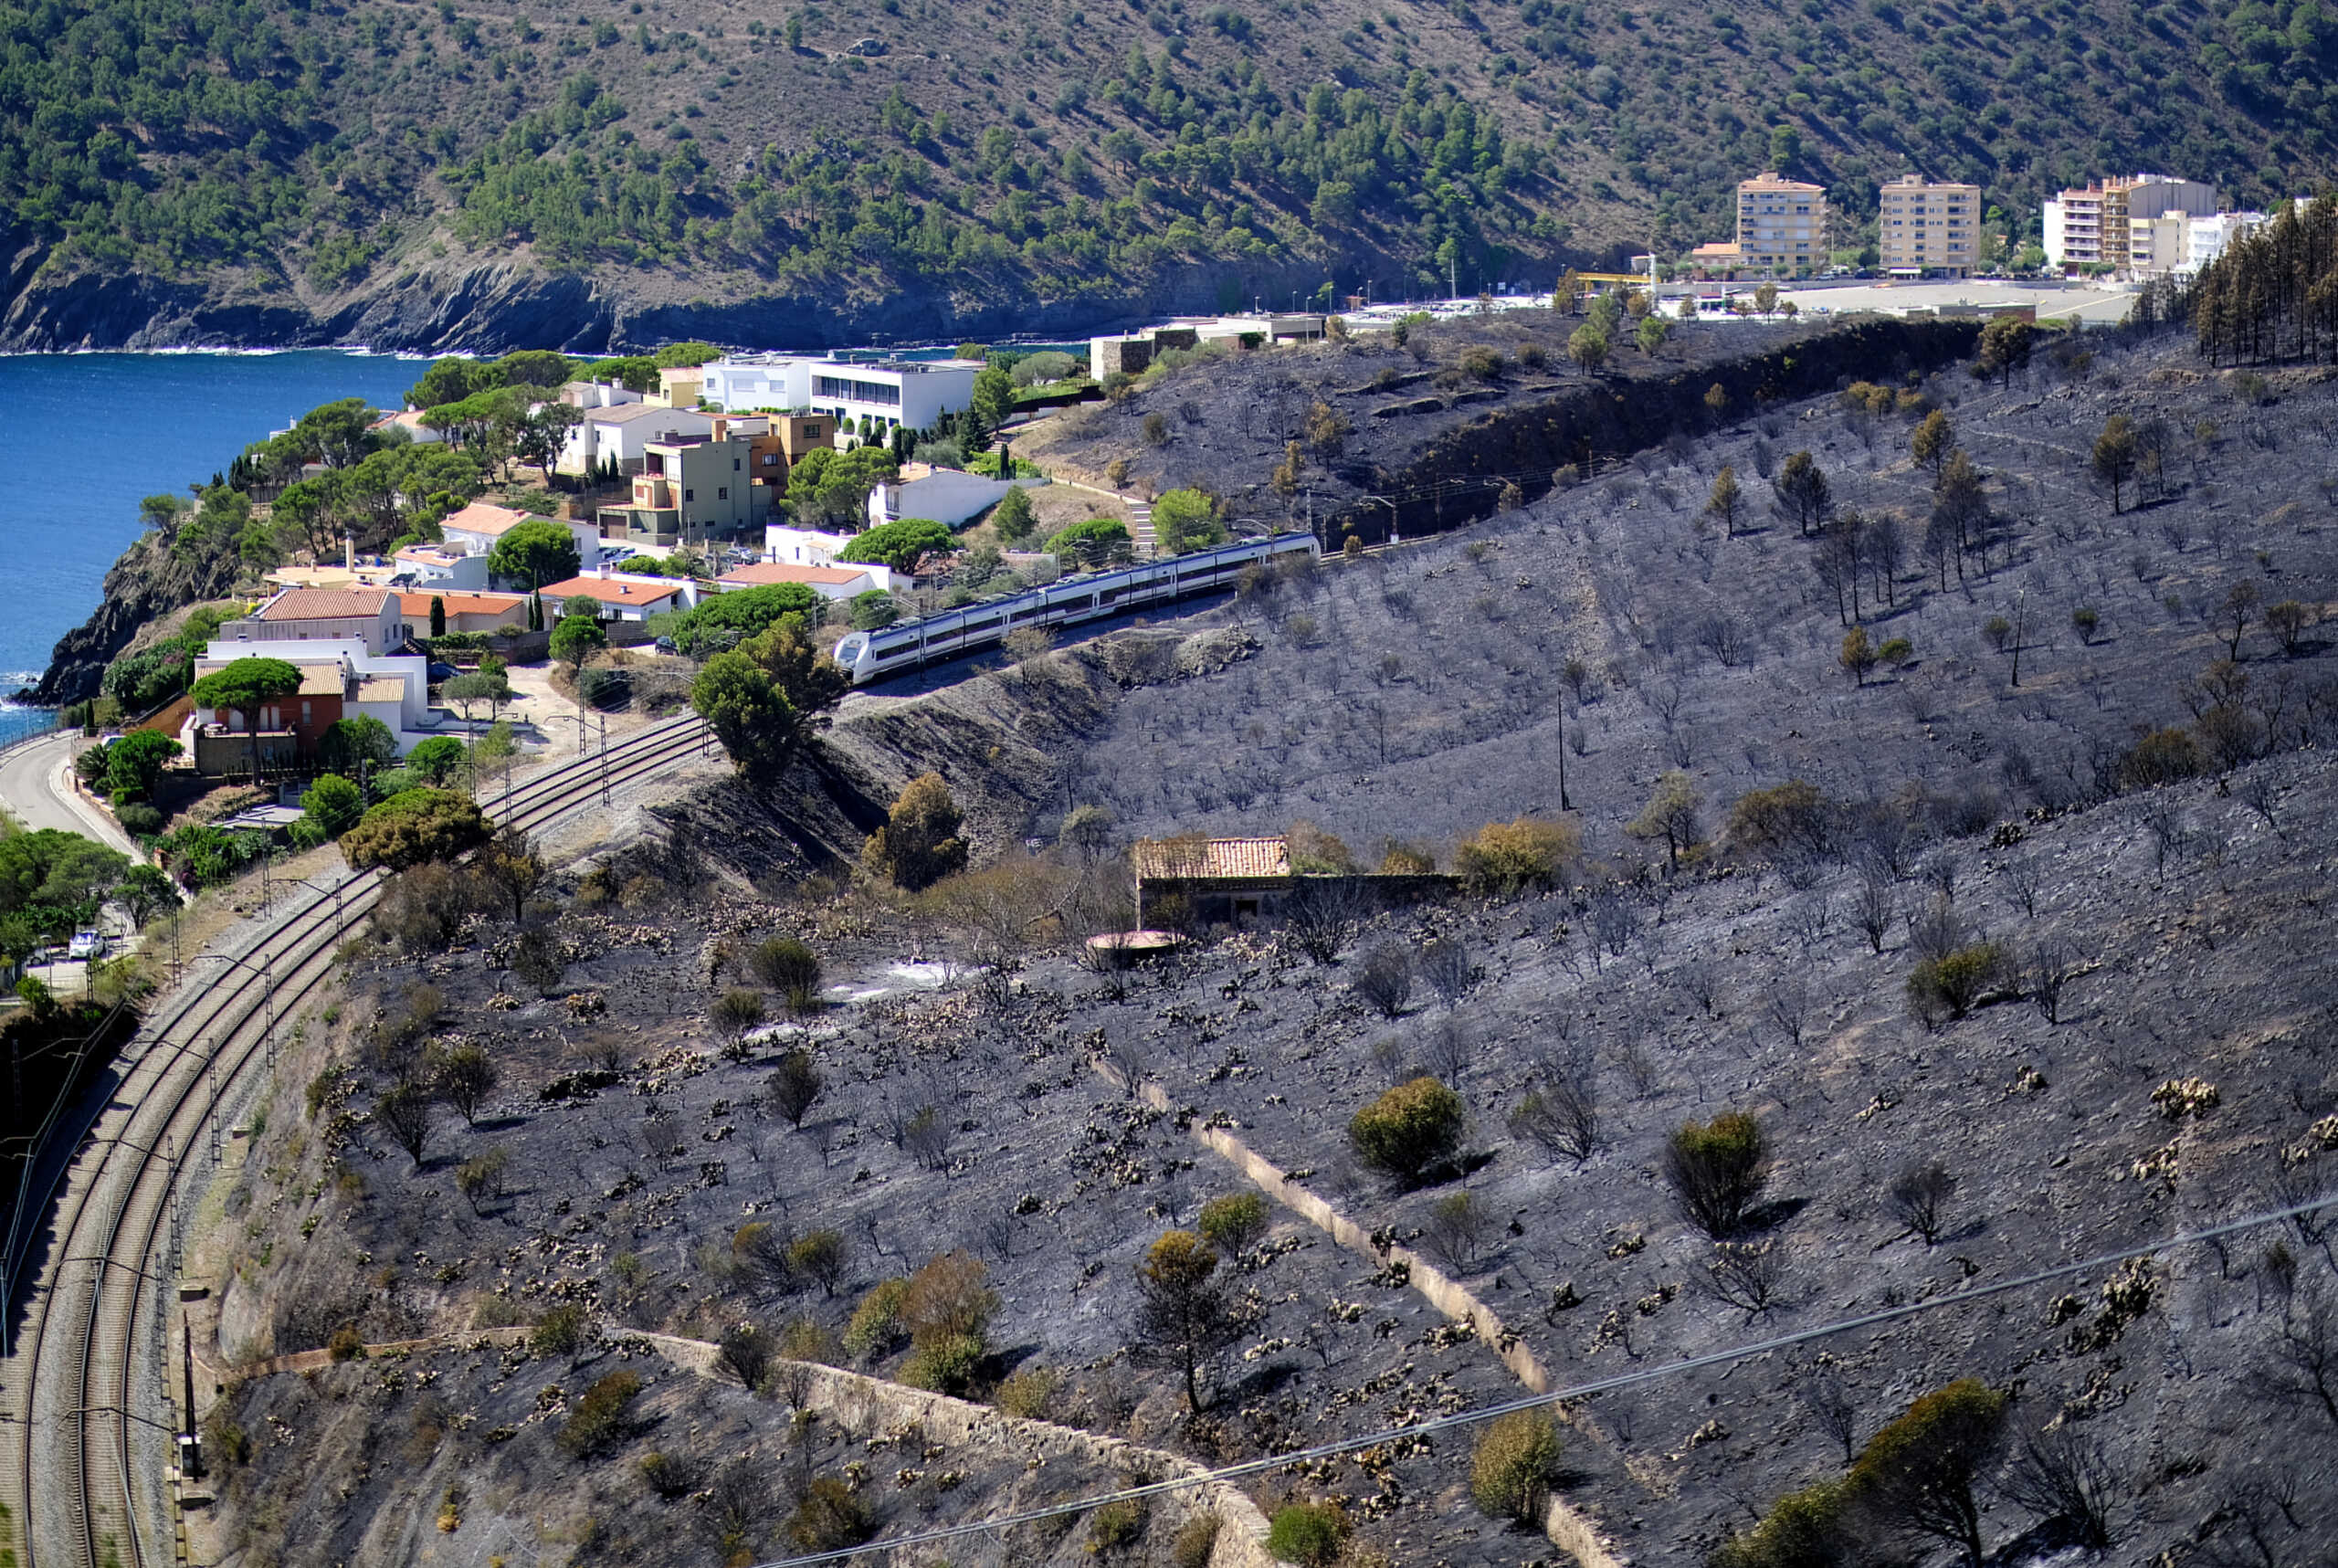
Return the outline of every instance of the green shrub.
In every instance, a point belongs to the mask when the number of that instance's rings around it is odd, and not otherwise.
[[[1962,947],[1937,960],[1919,962],[1911,972],[1906,989],[1911,1005],[1929,1028],[1944,1016],[1952,1019],[1963,1018],[1982,997],[2001,982],[2008,968],[2006,953],[1997,944],[1983,942]]]
[[[821,961],[805,943],[791,938],[775,936],[761,943],[752,954],[751,966],[760,982],[787,996],[791,1008],[798,1012],[806,1010],[817,994],[823,973]]]
[[[1517,1411],[1496,1419],[1479,1440],[1473,1457],[1470,1483],[1472,1498],[1484,1513],[1531,1528],[1539,1528],[1548,1500],[1550,1478],[1559,1458],[1561,1444],[1553,1420],[1545,1410]]]
[[[987,1351],[983,1337],[972,1334],[938,1335],[917,1346],[900,1370],[899,1380],[909,1386],[954,1395],[964,1395],[974,1381]]]
[[[427,862],[449,860],[489,837],[489,826],[476,803],[449,791],[425,787],[401,791],[374,806],[341,839],[342,851],[353,869],[380,866],[399,869]]]
[[[908,1289],[907,1279],[892,1278],[879,1281],[864,1294],[852,1314],[841,1340],[846,1351],[858,1359],[866,1359],[885,1353],[907,1337],[907,1328],[901,1313]]]
[[[1231,1258],[1237,1258],[1264,1237],[1269,1220],[1266,1201],[1256,1193],[1223,1195],[1202,1205],[1195,1223],[1200,1236]]]
[[[814,1480],[804,1492],[785,1528],[792,1545],[807,1553],[838,1551],[863,1543],[874,1533],[875,1523],[868,1508],[847,1485],[829,1477]]]
[[[556,1437],[561,1447],[574,1457],[581,1458],[595,1457],[620,1444],[632,1429],[631,1405],[641,1390],[642,1379],[629,1371],[608,1373],[593,1384],[575,1405]]]
[[[1767,1182],[1766,1142],[1759,1123],[1750,1114],[1728,1110],[1702,1124],[1691,1120],[1683,1122],[1668,1139],[1663,1169],[1685,1216],[1716,1239],[1735,1233]]]
[[[1461,1098],[1434,1077],[1423,1076],[1392,1089],[1353,1116],[1350,1129],[1351,1142],[1359,1156],[1370,1166],[1410,1184],[1431,1166],[1452,1156],[1459,1148],[1467,1115]]]
[[[1023,1419],[1045,1419],[1060,1382],[1059,1375],[1052,1369],[1041,1365],[1021,1369],[1001,1382],[994,1393],[992,1403],[1005,1414]]]
[[[1509,824],[1488,824],[1457,849],[1453,865],[1466,889],[1476,896],[1512,896],[1530,889],[1550,886],[1580,852],[1580,834],[1571,824],[1521,816]]]
[[[332,1360],[336,1363],[363,1359],[366,1353],[363,1339],[354,1323],[343,1325],[334,1331],[329,1339],[327,1347]]]
[[[249,1461],[253,1446],[245,1429],[234,1420],[226,1402],[222,1401],[202,1424],[205,1455],[211,1463],[225,1467],[238,1467]]]
[[[1219,1517],[1213,1513],[1195,1516],[1180,1528],[1174,1538],[1171,1552],[1172,1568],[1208,1568],[1220,1528]]]
[[[165,826],[166,818],[160,809],[140,801],[119,806],[115,814],[122,828],[135,837],[150,837],[159,835]]]
[[[553,1307],[539,1319],[530,1337],[530,1350],[538,1356],[572,1355],[584,1347],[587,1340],[588,1318],[584,1306],[571,1303]]]
[[[1343,1551],[1353,1528],[1343,1509],[1337,1503],[1292,1503],[1278,1510],[1271,1521],[1267,1543],[1269,1552],[1280,1561],[1298,1564],[1302,1568],[1331,1568]]]
[[[1841,1481],[1824,1481],[1780,1498],[1752,1530],[1732,1535],[1707,1557],[1708,1568],[1823,1568],[1845,1561],[1848,1548],[1845,1519],[1848,1488]]]
[[[1101,1556],[1133,1544],[1142,1533],[1147,1518],[1146,1507],[1141,1500],[1122,1500],[1102,1505],[1091,1514],[1087,1549],[1090,1555]]]

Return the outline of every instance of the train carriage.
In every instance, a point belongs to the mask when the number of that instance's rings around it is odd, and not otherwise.
[[[1246,565],[1293,553],[1320,556],[1320,545],[1311,533],[1284,533],[1110,571],[1070,577],[1017,595],[969,605],[869,632],[855,631],[838,641],[834,655],[858,686],[1003,642],[1011,632],[1027,627],[1057,627],[1122,614],[1139,606],[1230,586]]]

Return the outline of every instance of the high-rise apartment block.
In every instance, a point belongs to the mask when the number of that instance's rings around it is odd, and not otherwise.
[[[1775,273],[1811,272],[1824,266],[1827,258],[1827,198],[1823,186],[1787,179],[1773,171],[1739,183],[1737,237],[1742,267]]]
[[[2176,260],[2173,251],[2164,264],[2160,257],[2175,231],[2158,226],[2158,221],[2177,214],[2186,217],[2212,216],[2217,210],[2217,192],[2203,183],[2157,174],[2140,174],[2091,184],[2082,189],[2067,189],[2043,205],[2043,242],[2049,266],[2059,268],[2101,266],[2122,272],[2164,270]],[[2145,226],[2140,232],[2134,226],[2138,219]]]
[[[1911,174],[1880,187],[1879,247],[1885,272],[1911,277],[1937,272],[1958,278],[1968,276],[1977,264],[1981,214],[1981,190],[1976,184],[1927,182]]]

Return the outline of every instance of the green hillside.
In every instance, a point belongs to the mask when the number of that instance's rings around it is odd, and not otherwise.
[[[888,297],[1093,302],[1100,316],[1168,285],[1231,303],[1256,291],[1373,282],[1383,295],[1458,273],[1463,288],[1648,247],[1672,253],[1726,232],[1731,182],[1768,164],[1826,181],[1869,223],[1874,184],[1907,168],[1981,181],[2022,239],[2042,193],[2086,175],[2150,166],[2210,180],[2248,203],[2322,182],[2338,167],[2338,17],[2319,0],[2297,4],[1927,5],[1877,0],[1645,10],[1504,0],[1232,0],[1205,8],[1184,0],[851,0],[777,13],[712,0],[416,5],[398,0],[0,0],[0,243],[11,290],[87,272],[235,286],[308,310],[465,259],[518,257],[631,297],[716,303],[773,292],[818,300],[840,321]]]

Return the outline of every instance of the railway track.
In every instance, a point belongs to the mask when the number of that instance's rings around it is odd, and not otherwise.
[[[320,882],[300,882],[281,914],[243,926],[192,963],[214,967],[174,988],[122,1054],[119,1080],[65,1173],[48,1233],[50,1247],[12,1355],[0,1371],[0,1404],[11,1426],[0,1462],[0,1499],[13,1514],[13,1542],[21,1568],[153,1568],[178,1561],[162,1478],[178,1430],[167,1388],[164,1334],[175,1260],[196,1184],[179,1182],[184,1164],[214,1156],[224,1116],[259,1087],[255,1067],[273,1065],[275,1033],[326,976],[346,931],[362,922],[380,895],[380,874],[342,872]],[[616,790],[708,752],[706,726],[691,717],[653,725],[591,754],[557,763],[487,795],[482,805],[497,822],[536,833],[613,798]]]

